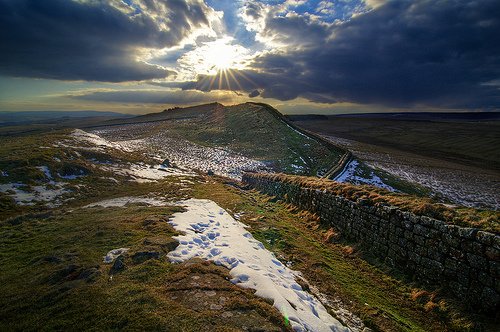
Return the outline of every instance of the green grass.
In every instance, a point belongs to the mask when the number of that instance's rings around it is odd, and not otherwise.
[[[460,163],[498,171],[500,167],[500,153],[498,149],[500,142],[500,121],[483,122],[449,121],[415,121],[407,120],[354,117],[331,117],[327,120],[321,121],[303,121],[298,124],[314,131],[355,140],[361,142],[394,148],[409,152],[414,152],[425,156],[443,159]]]
[[[341,149],[329,149],[314,139],[305,136],[292,129],[270,112],[261,106],[250,104],[243,104],[226,107],[208,108],[201,110],[190,118],[179,121],[174,118],[181,110],[172,114],[172,120],[162,122],[159,130],[167,130],[171,135],[175,135],[204,146],[219,147],[225,147],[248,157],[269,162],[279,170],[286,173],[315,175],[319,172],[327,170],[338,162],[343,153]]]
[[[161,244],[170,242],[176,233],[165,221],[174,212],[182,210],[178,207],[157,208],[138,206],[130,206],[126,208],[98,208],[55,211],[47,216],[33,215],[14,225],[8,222],[0,223],[0,262],[2,269],[0,280],[0,330],[142,330],[168,331],[173,330],[194,331],[210,329],[225,331],[241,330],[243,325],[256,328],[260,325],[271,331],[285,330],[283,320],[277,311],[264,301],[257,298],[249,291],[238,288],[230,283],[227,270],[212,264],[193,261],[188,264],[170,264],[164,255],[172,248]],[[103,257],[110,249],[129,246],[130,252],[125,261],[126,270],[110,276],[110,265],[102,263]],[[237,319],[226,319],[221,316],[221,311],[215,311],[202,303],[219,299],[222,293],[227,300],[222,311],[230,313]],[[136,263],[130,258],[135,251],[159,251],[162,257]],[[189,298],[201,301],[201,308],[194,308],[188,302]],[[194,275],[202,276],[199,285],[188,284]],[[218,296],[204,296],[206,288],[214,290]],[[212,281],[205,285],[205,279]]]

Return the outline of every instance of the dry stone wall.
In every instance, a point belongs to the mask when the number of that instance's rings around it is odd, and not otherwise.
[[[331,226],[341,233],[343,238],[357,243],[387,264],[415,277],[422,282],[440,286],[480,310],[496,312],[500,309],[500,236],[481,230],[448,224],[442,221],[423,216],[418,216],[391,206],[368,206],[364,200],[352,201],[327,191],[302,187],[298,184],[277,180],[271,176],[267,177],[261,174],[246,173],[243,177],[243,182],[262,192],[273,196],[318,215],[323,223]]]

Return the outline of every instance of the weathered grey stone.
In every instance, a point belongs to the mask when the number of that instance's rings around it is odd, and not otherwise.
[[[475,236],[478,230],[474,228],[464,227],[457,227],[459,236],[466,239],[473,240],[475,239]]]
[[[482,283],[480,284],[490,287],[494,287],[494,282],[495,280],[488,274],[484,272],[479,272],[478,276],[478,280]]]
[[[413,232],[418,235],[425,237],[428,237],[429,235],[429,229],[421,225],[416,224],[414,227]]]
[[[140,252],[136,252],[132,257],[133,262],[137,264],[145,261],[151,259],[158,259],[160,256],[160,252],[154,251],[142,251]]]
[[[424,244],[425,246],[425,238],[423,236],[415,235],[414,234],[413,240],[414,238],[414,242],[418,244],[423,246]]]
[[[469,262],[470,266],[475,268],[487,271],[488,269],[488,263],[486,259],[482,257],[472,254],[468,253],[467,256],[467,261]]]
[[[125,269],[126,267],[125,260],[125,256],[123,255],[119,255],[115,260],[111,268],[110,269],[109,274],[115,274]]]
[[[488,259],[492,261],[499,262],[500,260],[500,250],[493,247],[487,247],[485,251],[485,255]]]
[[[419,219],[420,224],[424,226],[429,227],[429,228],[434,226],[434,219],[425,216],[421,216]]]
[[[445,233],[442,237],[444,242],[448,245],[452,247],[457,248],[459,247],[461,242],[460,239],[453,235],[449,233]]]
[[[463,252],[459,250],[454,248],[450,248],[449,253],[450,256],[455,259],[460,260],[464,259],[465,255],[464,252]]]
[[[483,231],[478,231],[476,235],[476,239],[480,242],[484,244],[489,246],[493,245],[495,235],[491,233]]]
[[[486,287],[482,289],[482,291],[480,299],[483,304],[488,307],[492,309],[496,308],[498,305],[500,301],[500,297],[498,293],[494,289],[487,287]]]

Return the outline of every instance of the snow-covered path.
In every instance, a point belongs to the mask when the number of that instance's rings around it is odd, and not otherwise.
[[[213,201],[198,199],[190,199],[180,203],[186,207],[188,211],[174,214],[170,222],[175,229],[185,234],[176,237],[180,244],[176,249],[168,254],[169,259],[174,262],[180,262],[196,257],[213,261],[230,269],[231,281],[239,286],[256,290],[256,295],[273,301],[274,305],[285,317],[290,323],[292,328],[297,331],[349,331],[341,323],[329,314],[319,300],[304,290],[295,280],[298,273],[286,267],[269,251],[245,229],[245,225],[237,221]]]

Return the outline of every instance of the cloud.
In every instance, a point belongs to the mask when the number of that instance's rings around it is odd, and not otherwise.
[[[147,63],[145,54],[148,49],[159,49],[178,45],[196,29],[209,25],[208,17],[212,11],[200,0],[163,0],[159,1],[143,0],[135,0],[123,2],[119,0],[74,0],[0,0],[0,43],[2,47],[0,54],[0,74],[15,76],[72,80],[106,81],[111,82],[134,81],[165,77],[176,74],[161,66]]]
[[[198,91],[168,90],[122,90],[118,91],[112,90],[89,91],[76,94],[68,95],[68,97],[75,99],[88,101],[120,103],[153,104],[174,104],[183,105],[217,101],[221,102],[230,101],[233,99],[233,93],[220,91],[210,93],[206,93]]]
[[[260,92],[258,90],[254,90],[248,94],[248,97],[252,98],[256,97],[260,95]]]
[[[500,78],[500,2],[493,0],[469,0],[439,1],[422,0],[418,1],[370,1],[378,7],[340,24],[327,24],[315,21],[305,15],[272,16],[261,3],[246,7],[245,16],[261,20],[265,17],[264,28],[257,34],[278,41],[284,46],[256,57],[248,70],[236,72],[240,76],[248,76],[252,81],[241,80],[243,89],[248,92],[259,89],[262,97],[286,100],[302,97],[318,102],[348,102],[399,107],[424,106],[472,108],[500,108],[500,92],[498,84],[492,84]],[[211,90],[215,88],[229,88],[220,77],[202,77],[195,83],[188,84],[192,89]]]

